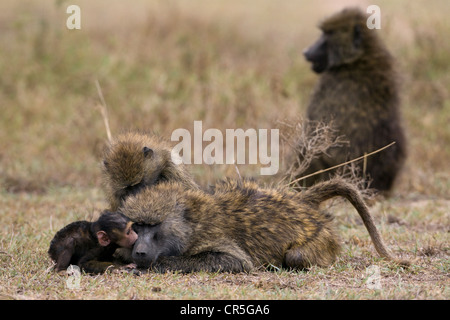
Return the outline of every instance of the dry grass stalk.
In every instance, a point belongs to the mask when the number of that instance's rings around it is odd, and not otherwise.
[[[364,160],[366,163],[366,159],[370,156],[382,151],[390,147],[395,144],[395,141],[391,143],[368,154],[366,153],[362,156],[348,161],[332,167],[314,172],[314,173],[307,175],[304,176],[291,181],[286,185],[288,186],[294,184],[300,181],[310,177],[316,175],[338,168],[351,164],[360,160]],[[362,173],[365,174],[365,172]]]
[[[104,122],[108,139],[109,142],[113,141],[112,140],[111,129],[110,131],[109,121],[106,103],[98,80],[97,78],[95,82],[97,89],[101,102],[101,104],[97,106],[100,109]]]
[[[302,118],[292,121],[278,121],[282,127],[281,134],[282,141],[287,145],[287,155],[285,158],[285,162],[288,166],[285,171],[285,179],[291,181],[297,177],[301,176],[308,168],[313,160],[324,154],[328,154],[329,150],[334,147],[341,147],[348,143],[343,136],[339,136],[334,128],[332,123],[325,123],[303,119]],[[290,182],[288,185],[294,184]]]
[[[362,156],[342,163],[332,167],[314,172],[310,174],[302,175],[308,168],[313,160],[324,154],[328,154],[332,148],[341,147],[349,142],[343,136],[339,136],[333,127],[333,123],[325,123],[299,119],[294,122],[279,122],[283,127],[281,136],[289,151],[285,162],[290,166],[286,169],[284,178],[280,183],[284,180],[289,181],[283,186],[298,189],[302,189],[301,181],[310,177],[326,172],[337,169],[335,175],[353,184],[359,189],[366,200],[370,199],[375,194],[370,187],[370,181],[366,178],[365,171],[366,165],[363,165],[363,173],[355,162],[363,160],[366,164],[367,158],[392,146],[395,142],[369,153],[366,153]]]

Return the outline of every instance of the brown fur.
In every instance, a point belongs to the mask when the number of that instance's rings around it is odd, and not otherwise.
[[[163,181],[176,181],[187,188],[197,189],[199,188],[183,164],[178,165],[174,164],[171,158],[171,152],[172,148],[169,143],[160,138],[155,135],[149,135],[132,132],[128,132],[120,135],[109,144],[104,152],[103,161],[103,179],[104,189],[112,211],[117,210],[120,206],[122,202],[128,195],[137,193],[144,187],[155,185]],[[144,148],[150,151],[146,155]]]
[[[165,183],[145,190],[134,197],[129,197],[120,211],[137,223],[137,232],[139,236],[133,250],[133,258],[139,267],[151,267],[156,271],[179,270],[184,272],[207,271],[213,272],[218,271],[241,272],[271,265],[278,267],[299,268],[307,268],[313,265],[328,266],[335,260],[340,250],[338,238],[331,216],[319,210],[320,203],[335,196],[343,196],[354,205],[364,222],[378,252],[384,258],[393,259],[385,247],[369,213],[357,189],[341,180],[336,179],[319,184],[301,193],[280,189],[262,188],[255,183],[247,181],[241,182],[229,181],[219,184],[211,195],[197,190],[187,190],[174,183]]]
[[[363,161],[359,162],[360,171],[368,178],[372,180],[371,187],[384,191],[390,190],[400,169],[403,165],[406,154],[405,138],[401,123],[399,109],[398,78],[394,68],[394,60],[378,36],[379,31],[368,29],[366,25],[367,16],[359,9],[348,8],[324,20],[320,25],[323,34],[319,41],[305,52],[305,57],[313,63],[313,68],[321,74],[307,109],[307,119],[314,121],[332,122],[337,134],[349,141],[348,145],[331,148],[324,154],[312,162],[308,170],[302,173],[303,176],[344,162],[374,151],[395,141],[395,145],[367,159],[367,170],[363,172]],[[304,185],[310,185],[319,180],[329,179],[330,174],[326,173],[307,179]],[[327,55],[318,56],[317,43],[326,42]],[[321,65],[320,70],[316,70],[316,63]]]

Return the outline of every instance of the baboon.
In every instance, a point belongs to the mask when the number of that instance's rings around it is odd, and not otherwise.
[[[321,76],[307,108],[307,119],[314,121],[332,122],[338,135],[342,135],[350,144],[339,147],[332,148],[311,163],[309,169],[302,173],[302,176],[342,163],[379,149],[395,141],[393,146],[377,154],[367,158],[367,162],[363,169],[363,161],[359,162],[360,170],[370,183],[370,187],[382,191],[389,191],[392,187],[395,179],[404,162],[406,155],[405,136],[402,128],[399,110],[398,78],[394,66],[394,60],[377,34],[377,30],[368,29],[366,25],[367,16],[357,8],[347,8],[323,21],[319,26],[323,33],[317,42],[304,51],[305,59],[312,63],[312,69]],[[325,173],[306,180],[303,185],[309,186],[318,180],[329,179],[330,173]]]
[[[195,182],[183,164],[174,164],[171,157],[171,146],[167,142],[155,135],[147,135],[133,132],[129,132],[120,135],[108,145],[104,152],[103,159],[103,182],[104,188],[111,210],[117,210],[125,198],[131,194],[135,194],[141,191],[144,187],[158,184],[162,181],[176,181],[187,188],[198,189],[199,187]]]
[[[52,240],[48,252],[51,259],[56,262],[55,271],[65,270],[71,264],[80,266],[85,272],[92,273],[99,273],[103,272],[112,265],[113,255],[116,249],[120,247],[131,249],[138,236],[132,228],[133,222],[125,216],[117,212],[112,212],[104,211],[96,222],[78,221],[71,223],[58,231]]]
[[[380,256],[390,260],[395,260],[385,247],[368,210],[357,189],[340,178],[316,184],[316,185],[300,193],[281,188],[275,189],[259,187],[256,183],[248,181],[224,181],[217,186],[212,194],[197,190],[186,190],[176,183],[165,183],[146,189],[137,195],[127,198],[120,211],[135,222],[134,228],[138,234],[138,239],[133,247],[132,258],[139,268],[151,268],[156,271],[165,272],[169,270],[185,272],[205,271],[210,272],[246,272],[258,268],[270,266],[305,269],[313,265],[328,266],[335,260],[340,250],[340,245],[331,215],[319,210],[319,205],[325,200],[338,196],[344,197],[351,202],[360,215]]]

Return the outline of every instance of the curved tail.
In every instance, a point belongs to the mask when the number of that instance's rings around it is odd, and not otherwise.
[[[359,191],[354,185],[338,178],[335,178],[327,181],[318,183],[298,194],[301,196],[302,200],[314,203],[318,205],[324,201],[339,196],[346,198],[355,208],[358,212],[371,238],[376,250],[380,256],[404,266],[409,265],[409,262],[405,261],[400,261],[392,256],[384,244],[380,234],[374,223],[374,222],[368,208]]]

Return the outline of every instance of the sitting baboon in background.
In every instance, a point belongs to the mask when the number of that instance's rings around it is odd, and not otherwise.
[[[175,164],[172,160],[171,156],[172,148],[169,143],[155,135],[149,135],[133,132],[129,132],[120,135],[109,144],[105,150],[103,158],[103,182],[104,188],[111,210],[117,210],[126,197],[132,194],[136,194],[145,187],[155,185],[163,181],[176,181],[187,188],[197,189],[199,188],[183,164]]]
[[[359,162],[360,170],[371,182],[370,186],[381,191],[390,190],[396,177],[404,162],[406,154],[405,138],[401,123],[399,109],[398,78],[394,68],[393,58],[377,35],[378,30],[371,30],[366,27],[367,16],[357,8],[347,8],[323,21],[319,26],[323,33],[317,42],[304,51],[304,55],[312,64],[312,69],[321,75],[307,109],[307,119],[313,121],[332,122],[335,130],[350,144],[332,148],[311,163],[310,167],[300,175],[303,176],[344,162],[374,151],[394,142],[393,146],[375,155],[368,157],[364,173],[362,160]],[[328,179],[332,171],[301,181],[301,185],[311,185],[318,180]]]
[[[335,260],[340,250],[340,244],[330,215],[319,210],[319,204],[332,197],[341,196],[349,200],[359,213],[371,237],[377,251],[384,258],[394,260],[385,247],[367,208],[357,189],[340,179],[335,179],[320,183],[300,193],[282,189],[268,189],[259,187],[256,183],[246,181],[242,182],[228,181],[216,186],[213,194],[197,190],[187,190],[176,183],[161,183],[151,188],[147,188],[135,196],[128,197],[120,211],[136,223],[134,227],[138,235],[132,254],[134,262],[141,268],[151,267],[154,271],[164,272],[170,270],[186,272],[206,271],[211,272],[241,272],[269,266],[304,269],[313,265],[328,266]]]

